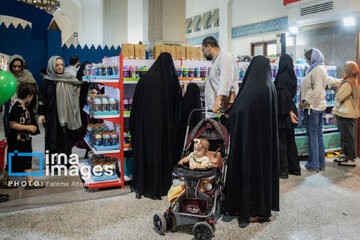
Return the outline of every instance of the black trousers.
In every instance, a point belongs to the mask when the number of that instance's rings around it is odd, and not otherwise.
[[[298,156],[297,147],[295,142],[295,138],[294,129],[284,129],[280,128],[279,131],[279,148],[280,170],[280,175],[285,176],[289,174],[293,174],[297,175],[301,174],[300,166]]]
[[[338,126],[338,128],[341,134],[341,143],[345,156],[352,160],[356,159],[355,147],[354,140],[354,128],[356,119],[349,118],[345,118],[337,116]]]

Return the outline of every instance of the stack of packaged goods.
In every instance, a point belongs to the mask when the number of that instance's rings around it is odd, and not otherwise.
[[[87,106],[91,114],[96,115],[114,115],[119,114],[118,105],[118,104],[114,97],[110,97],[106,95],[102,95],[90,94],[87,99]]]
[[[333,90],[327,90],[326,93],[326,100],[327,104],[334,104],[335,102],[335,91]]]
[[[178,66],[176,69],[177,75],[178,77],[189,78],[203,78],[201,79],[207,78],[209,69],[206,67],[195,67],[195,68],[183,66]]]
[[[125,65],[123,68],[123,77],[127,79],[136,79],[140,78],[148,71],[148,67],[146,66],[137,66]]]
[[[118,79],[119,77],[118,66],[114,63],[102,63],[94,64],[95,63],[86,65],[85,72],[85,76],[84,74],[83,79]]]
[[[120,148],[119,140],[117,131],[113,130],[110,130],[108,126],[106,124],[102,123],[99,123],[95,124],[89,124],[87,127],[87,132],[86,139],[87,141],[94,149],[98,151],[102,151],[118,149]]]
[[[87,164],[90,166],[92,179],[96,182],[107,180],[115,180],[117,177],[116,170],[116,166],[117,160],[106,156],[100,155],[96,155],[91,151],[89,151]],[[96,173],[96,175],[93,174]]]

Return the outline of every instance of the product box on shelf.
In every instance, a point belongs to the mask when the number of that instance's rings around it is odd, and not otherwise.
[[[134,59],[135,55],[135,45],[133,44],[122,44],[121,47],[121,51],[123,54],[124,59]]]
[[[157,59],[157,58],[162,52],[166,52],[167,51],[167,47],[164,45],[155,45],[154,48],[153,58],[156,59]]]
[[[195,59],[198,60],[202,60],[203,59],[203,55],[202,50],[200,47],[195,47],[194,49],[195,55]]]
[[[180,59],[185,60],[186,58],[186,47],[184,46],[176,46],[175,49],[176,49],[176,53],[177,59]]]
[[[166,49],[166,51],[171,54],[171,55],[173,59],[177,59],[176,50],[175,46],[168,46],[167,44]]]
[[[194,60],[195,58],[195,51],[193,50],[196,50],[192,47],[188,47],[188,45],[185,49],[186,55],[186,59],[189,60]]]
[[[135,59],[146,59],[146,56],[145,45],[141,44],[137,44],[136,46],[135,44]]]

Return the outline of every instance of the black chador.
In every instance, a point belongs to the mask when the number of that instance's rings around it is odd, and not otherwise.
[[[225,212],[231,215],[239,216],[239,221],[248,222],[250,217],[267,218],[271,216],[271,210],[279,210],[279,171],[278,138],[277,107],[276,90],[272,81],[269,60],[262,56],[256,56],[251,62],[248,68],[238,95],[230,111],[229,123],[230,137],[231,143],[230,147],[228,171],[225,189]]]
[[[288,178],[288,174],[301,175],[301,172],[298,158],[297,147],[295,141],[294,128],[296,125],[292,123],[290,116],[291,111],[295,114],[297,114],[297,109],[293,100],[296,94],[297,88],[297,78],[295,74],[293,62],[290,56],[285,54],[280,57],[279,68],[274,84],[277,90],[278,102],[278,117],[279,139],[280,174],[280,178]]]
[[[172,58],[169,53],[162,53],[149,70],[138,82],[135,89],[130,120],[130,129],[132,140],[134,162],[132,190],[136,192],[137,197],[144,195],[155,199],[160,197],[166,195],[171,185],[173,167],[179,161],[182,145],[179,141],[180,137],[179,132],[181,113],[181,89]]]

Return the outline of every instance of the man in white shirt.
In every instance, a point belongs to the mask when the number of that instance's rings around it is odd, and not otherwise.
[[[65,72],[67,72],[74,76],[75,77],[76,77],[79,65],[79,57],[77,56],[71,56],[70,59],[70,64],[69,66],[65,68]]]
[[[212,113],[207,113],[206,116],[208,118],[217,118],[218,115],[216,113],[223,107],[221,103],[222,103],[223,99],[231,95],[231,91],[236,96],[239,90],[238,79],[238,75],[236,66],[236,62],[233,57],[229,54],[225,52],[220,49],[216,39],[213,37],[206,37],[202,42],[202,48],[203,54],[207,60],[212,60],[212,65],[209,72],[208,80],[206,83],[205,89],[206,107],[214,112]],[[223,125],[225,123],[222,121]]]

